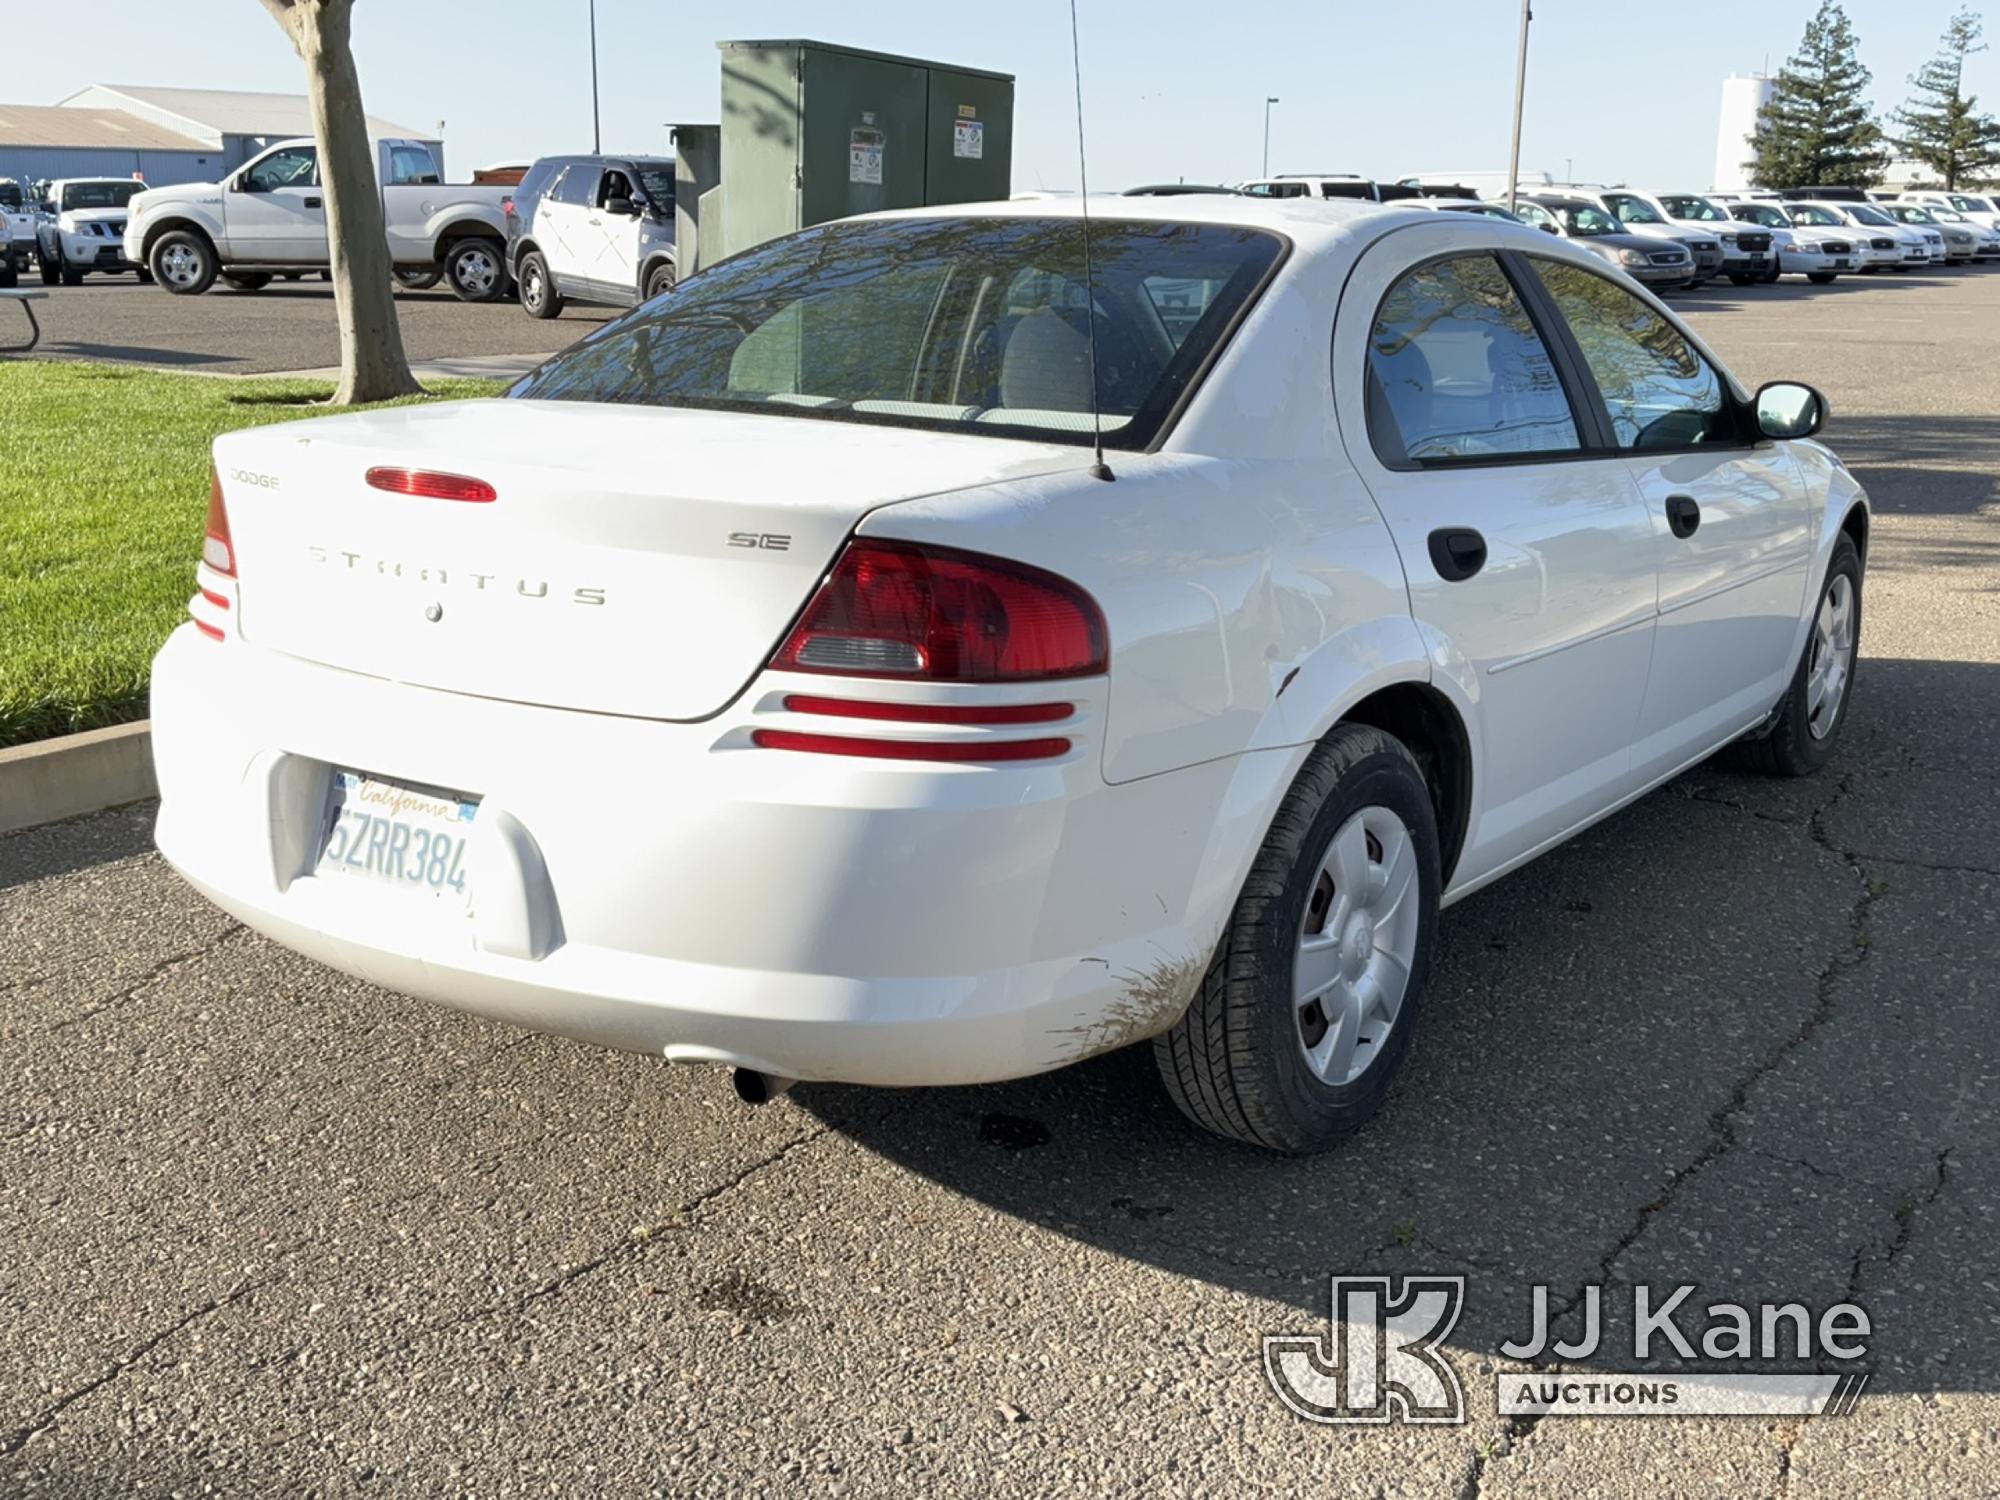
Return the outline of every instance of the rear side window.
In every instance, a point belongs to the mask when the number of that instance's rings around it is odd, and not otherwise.
[[[439,182],[436,167],[429,151],[421,147],[397,146],[390,150],[390,180],[392,184],[429,184]]]
[[[530,203],[545,192],[562,168],[561,161],[545,160],[535,162],[524,176],[514,194],[518,203]]]
[[[1536,257],[1534,267],[1573,334],[1609,412],[1614,438],[1621,449],[1678,448],[1739,440],[1738,429],[1722,377],[1668,320],[1615,283],[1582,267]]]
[[[1075,218],[841,221],[774,241],[695,275],[674,292],[589,335],[512,390],[514,397],[743,410],[786,416],[921,426],[1087,443],[1096,406],[1108,445],[1137,449],[1150,443],[1283,255],[1284,242],[1266,231],[1227,225],[1097,221],[1089,232],[1094,278],[1085,281],[1083,227]]]
[[[1371,438],[1379,456],[1388,464],[1489,460],[1526,454],[1576,451],[1580,446],[1577,424],[1553,360],[1510,281],[1493,255],[1451,257],[1419,266],[1394,284],[1382,304],[1370,336],[1368,376]]]
[[[551,201],[576,206],[588,206],[600,175],[599,169],[595,164],[578,162],[567,167],[549,195]]]

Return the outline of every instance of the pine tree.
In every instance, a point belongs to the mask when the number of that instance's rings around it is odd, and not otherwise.
[[[1937,55],[1909,80],[1914,91],[1910,100],[1895,113],[1894,122],[1901,132],[1894,140],[1900,149],[1938,174],[1947,189],[1956,189],[1967,177],[1976,177],[2000,161],[2000,122],[1976,109],[1976,97],[1963,93],[1964,65],[1967,55],[1984,49],[1980,16],[1962,9],[1951,20]]]
[[[1799,49],[1780,70],[1771,98],[1759,112],[1749,167],[1758,185],[1775,188],[1828,184],[1866,186],[1878,181],[1887,163],[1883,134],[1864,96],[1872,75],[1859,61],[1853,28],[1838,0],[1824,0],[1807,26]]]

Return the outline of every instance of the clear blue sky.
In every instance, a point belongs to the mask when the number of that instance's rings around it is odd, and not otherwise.
[[[1258,173],[1265,95],[1276,95],[1271,153],[1273,170],[1351,170],[1391,178],[1411,171],[1504,168],[1519,6],[1512,0],[1079,0],[1093,186],[1109,189],[1141,180],[1226,180]],[[664,150],[664,121],[717,118],[718,38],[803,36],[1008,71],[1018,75],[1016,188],[1076,184],[1067,0],[1018,0],[995,6],[889,0],[845,8],[818,2],[597,0],[606,148]],[[1623,0],[1536,0],[1523,166],[1588,179],[1705,187],[1712,167],[1722,77],[1779,63],[1796,45],[1814,0],[1727,0],[1638,26]],[[444,119],[452,174],[492,161],[589,147],[591,122],[585,0],[357,0],[356,51],[370,112],[419,127]],[[47,104],[90,82],[300,90],[302,69],[257,0],[100,1],[94,6],[12,4],[0,38],[0,101]],[[1848,7],[1884,108],[1903,98],[1907,76],[1930,54],[1956,0],[1852,0]],[[1976,57],[1970,82],[2000,109],[2000,60]]]

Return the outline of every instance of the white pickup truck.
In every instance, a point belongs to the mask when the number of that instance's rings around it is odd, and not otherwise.
[[[37,215],[26,191],[15,179],[0,177],[0,288],[13,288],[35,250]]]
[[[132,199],[125,237],[126,258],[147,269],[170,291],[184,296],[206,292],[218,277],[237,290],[258,290],[275,276],[328,269],[330,260],[327,220],[316,145],[310,138],[281,141],[218,184],[193,184],[149,190]],[[503,186],[446,185],[430,147],[419,141],[384,139],[376,143],[376,166],[391,257],[399,278],[413,284],[441,273],[460,299],[476,302],[495,301],[507,294],[504,201],[513,189]]]

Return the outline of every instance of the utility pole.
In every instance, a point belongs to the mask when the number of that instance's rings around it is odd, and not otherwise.
[[[1262,176],[1269,177],[1269,154],[1271,107],[1280,101],[1278,97],[1266,97],[1265,104]]]
[[[1518,190],[1520,153],[1529,31],[1532,18],[1530,0],[1522,0],[1517,62],[1517,74],[1510,155],[1509,178],[1506,205],[1510,212],[1515,210]]]
[[[597,34],[595,16],[595,0],[589,0],[589,18],[593,123],[593,153],[601,153],[601,122],[599,104],[598,59],[597,50]]]

